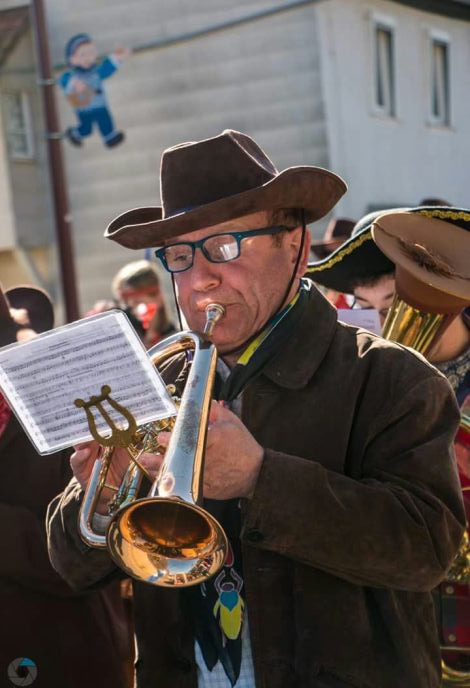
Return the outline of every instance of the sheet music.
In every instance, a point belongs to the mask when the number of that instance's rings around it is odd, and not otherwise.
[[[377,310],[373,309],[360,309],[353,308],[351,309],[338,309],[338,320],[347,324],[362,328],[379,335],[381,334],[381,327],[379,314]]]
[[[131,412],[139,424],[167,417],[175,413],[176,409],[158,373],[152,364],[143,345],[123,312],[114,310],[83,319],[43,334],[25,343],[11,345],[0,349],[0,386],[13,410],[40,454],[48,454],[92,438],[84,409],[77,408],[73,401],[78,398],[87,400],[92,396],[100,395],[102,386],[110,385],[112,398]],[[126,427],[128,423],[105,402],[105,408],[119,427]],[[96,425],[101,434],[106,435],[107,426],[99,413],[93,409]]]

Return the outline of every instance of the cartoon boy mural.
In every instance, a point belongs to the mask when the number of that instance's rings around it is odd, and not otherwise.
[[[75,112],[78,120],[78,125],[67,129],[65,133],[70,142],[76,146],[81,146],[83,139],[91,134],[96,123],[106,146],[113,147],[124,141],[124,133],[115,129],[114,123],[108,105],[103,85],[103,81],[115,73],[123,60],[129,56],[130,51],[126,48],[117,49],[98,64],[98,51],[90,35],[85,33],[74,35],[68,42],[65,49],[65,57],[70,69],[61,76],[59,82]]]

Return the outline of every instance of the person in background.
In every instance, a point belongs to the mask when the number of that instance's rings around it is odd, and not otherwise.
[[[349,239],[356,223],[348,218],[331,218],[328,224],[322,239],[318,240],[312,240],[311,245],[311,250],[319,259],[323,259],[335,251],[340,246]]]
[[[350,239],[324,260],[311,263],[307,271],[308,276],[318,284],[329,289],[338,289],[354,297],[353,307],[378,310],[382,325],[395,296],[395,264],[382,253],[372,238],[372,223],[382,214],[390,212],[399,212],[399,209],[375,211],[363,217],[355,226]],[[465,359],[465,374],[466,384],[470,385],[467,374],[470,363],[470,343],[469,310],[465,309],[449,326],[427,357],[433,364],[445,368],[449,361],[459,360],[462,355]],[[459,213],[458,224],[464,233],[468,232],[470,247],[470,211],[447,207],[421,206],[410,210],[418,212],[453,223],[453,215]],[[452,383],[454,378],[449,374]]]
[[[72,475],[70,464],[70,449],[46,456],[39,456],[0,391],[0,539],[2,550],[0,561],[0,605],[2,620],[0,627],[0,673],[2,686],[6,684],[9,666],[19,658],[29,658],[38,674],[33,684],[39,688],[131,688],[131,655],[132,645],[120,595],[120,581],[115,580],[97,590],[79,593],[71,589],[52,567],[47,554],[45,519],[47,505],[56,494],[62,491]],[[0,347],[17,342],[24,342],[53,327],[53,308],[48,295],[38,287],[22,286],[9,289],[4,294],[0,284]]]
[[[320,259],[324,259],[333,252],[350,237],[355,225],[353,220],[346,218],[332,218],[328,224],[323,237],[321,240],[312,240],[312,252]],[[327,289],[323,292],[326,297],[336,308],[340,309],[349,308],[350,304],[344,294],[332,289]]]
[[[419,202],[418,206],[423,207],[435,206],[440,207],[450,207],[451,203],[441,198],[433,197],[425,197]]]
[[[313,262],[309,265],[308,274],[313,281],[321,287],[328,290],[337,291],[352,296],[352,306],[360,308],[372,308],[377,309],[382,325],[392,303],[395,293],[394,272],[396,267],[376,246],[372,239],[371,226],[372,221],[383,211],[368,214],[357,222],[353,228],[350,238],[334,251],[322,260]]]
[[[360,308],[373,308],[378,311],[383,324],[395,295],[395,265],[379,248],[372,238],[372,224],[381,214],[397,210],[383,210],[365,216],[357,223],[349,240],[327,259],[310,265],[308,272],[312,279],[329,288],[343,289],[354,296],[356,306]],[[446,581],[435,590],[435,599],[442,646],[458,646],[469,651],[458,653],[444,653],[444,657],[457,669],[468,671],[470,681],[470,550],[465,539],[459,556],[467,557],[468,579],[454,584],[455,580]],[[470,306],[455,318],[426,357],[448,378],[455,393],[463,415],[469,416],[470,394]],[[458,432],[454,445],[468,521],[470,523],[470,433],[462,428]],[[449,207],[450,206],[428,206],[411,209],[458,226],[464,236],[468,236],[468,255],[470,255],[470,210]]]
[[[140,322],[144,331],[143,340],[147,348],[149,348],[164,338],[175,332],[175,328],[168,315],[157,270],[154,264],[147,260],[139,260],[127,264],[119,270],[112,281],[112,290],[114,298],[121,308]]]
[[[134,329],[142,341],[145,342],[146,331],[144,328],[143,324],[134,314],[130,308],[121,308],[117,301],[113,299],[98,299],[90,309],[86,311],[84,317],[88,317],[116,309],[122,310],[128,318]]]

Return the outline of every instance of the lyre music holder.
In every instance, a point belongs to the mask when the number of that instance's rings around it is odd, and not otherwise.
[[[111,392],[111,388],[108,384],[101,387],[101,395],[92,395],[88,401],[78,398],[73,401],[77,408],[83,408],[86,414],[89,428],[94,439],[103,446],[107,447],[116,446],[127,449],[132,442],[132,439],[138,428],[136,420],[130,411],[110,396]],[[95,407],[107,424],[111,431],[111,436],[104,436],[100,434],[96,426],[95,419],[91,409]],[[119,428],[113,419],[102,405],[106,402],[118,413],[123,416],[127,422],[127,428]]]

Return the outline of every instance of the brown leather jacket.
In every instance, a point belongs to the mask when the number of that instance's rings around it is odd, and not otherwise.
[[[363,331],[337,323],[335,310],[313,288],[304,318],[282,350],[243,394],[242,420],[266,450],[254,497],[244,505],[243,546],[245,584],[257,688],[315,687],[410,688],[437,688],[439,684],[439,650],[430,590],[442,579],[457,550],[465,520],[451,446],[459,416],[454,397],[445,378],[415,353]],[[183,615],[179,592],[136,583],[135,610],[139,655],[137,670],[139,688],[195,688],[198,683],[190,621]],[[113,568],[106,553],[88,550],[76,535],[76,517],[82,493],[75,482],[51,505],[49,516],[50,555],[57,570],[77,589],[94,585]]]

